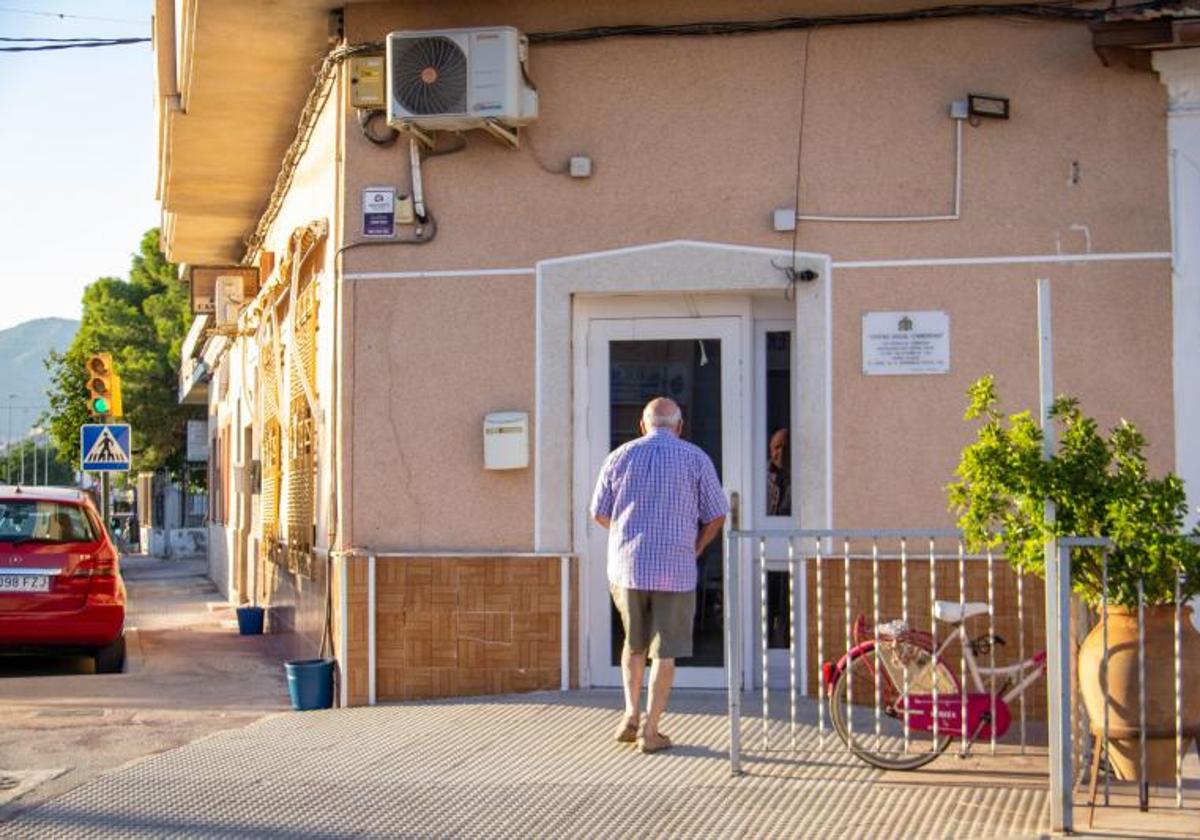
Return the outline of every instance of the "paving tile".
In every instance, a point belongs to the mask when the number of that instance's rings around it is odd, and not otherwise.
[[[811,703],[801,705],[794,752],[788,722],[772,722],[769,750],[760,749],[761,720],[744,719],[745,775],[730,776],[723,693],[677,690],[664,725],[678,744],[669,752],[648,757],[610,740],[621,702],[617,691],[556,692],[406,703],[368,708],[278,714],[244,729],[225,732],[147,759],[90,783],[0,826],[0,836],[18,838],[140,838],[144,837],[319,838],[602,836],[770,837],[1036,837],[1046,831],[1049,810],[1044,785],[896,784],[850,756],[826,733],[822,742]],[[490,669],[415,669],[408,684],[436,690],[450,680],[458,690],[515,682],[510,673]],[[519,672],[516,681],[558,678],[556,669]],[[957,759],[950,755],[933,764],[955,771]]]

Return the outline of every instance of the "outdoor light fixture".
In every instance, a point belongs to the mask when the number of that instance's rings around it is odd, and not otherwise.
[[[1009,98],[1003,97],[974,94],[968,94],[968,113],[973,118],[983,118],[1008,119],[1010,115]]]

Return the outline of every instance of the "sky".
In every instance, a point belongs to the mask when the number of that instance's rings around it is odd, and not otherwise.
[[[154,196],[156,161],[154,117],[154,66],[150,43],[99,48],[0,54],[0,295],[0,330],[39,317],[80,318],[83,287],[100,276],[127,276],[131,257],[145,231],[158,224],[159,212]],[[153,0],[0,0],[0,37],[149,37]]]

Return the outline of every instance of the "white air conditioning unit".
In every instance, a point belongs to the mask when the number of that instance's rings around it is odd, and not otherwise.
[[[478,128],[490,120],[512,128],[531,122],[537,117],[537,92],[528,81],[525,69],[528,51],[528,39],[512,26],[482,28],[392,32],[387,36],[388,124],[399,129],[408,126],[429,130],[460,130]]]
[[[236,326],[241,309],[245,302],[243,279],[239,274],[230,276],[219,276],[215,284],[214,303],[214,318],[216,327],[223,327]]]

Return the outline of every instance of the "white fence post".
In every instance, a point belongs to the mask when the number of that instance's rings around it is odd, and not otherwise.
[[[1069,598],[1070,592],[1070,548],[1059,549],[1056,539],[1048,539],[1044,550],[1047,659],[1049,777],[1050,786],[1051,828],[1056,833],[1070,832],[1073,826],[1071,739]],[[1056,446],[1053,422],[1050,415],[1053,402],[1053,366],[1050,280],[1043,278],[1037,281],[1040,404],[1043,439],[1043,457],[1047,460],[1053,457]],[[1049,498],[1045,502],[1045,523],[1052,526],[1056,519],[1055,504]]]

